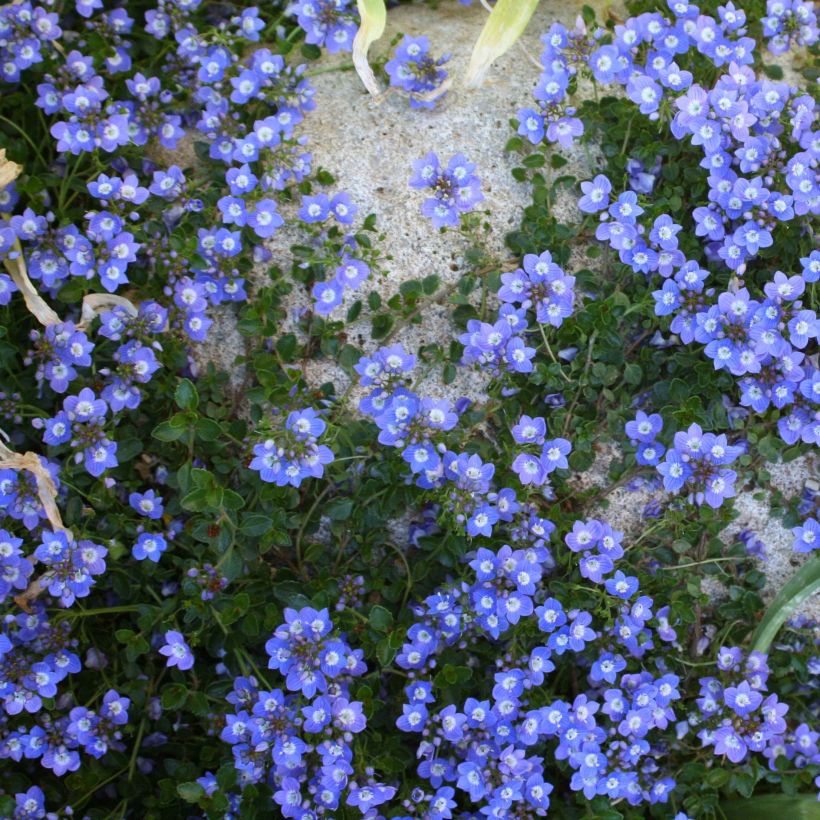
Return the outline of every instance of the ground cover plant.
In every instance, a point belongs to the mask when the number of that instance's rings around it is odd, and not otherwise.
[[[486,244],[482,169],[461,146],[435,144],[406,163],[406,201],[463,250],[470,270],[450,286],[431,270],[383,300],[373,282],[392,268],[379,225],[313,157],[305,132],[315,105],[311,80],[322,52],[349,53],[369,3],[311,0],[263,6],[193,0],[22,2],[0,7],[0,596],[0,817],[577,818],[811,817],[818,807],[818,630],[798,609],[820,586],[817,486],[774,504],[805,563],[772,601],[764,601],[765,547],[753,531],[725,543],[738,495],[769,489],[768,464],[812,456],[818,441],[817,213],[820,208],[815,69],[817,21],[812,3],[629,2],[622,17],[581,8],[574,28],[556,22],[544,31],[533,102],[508,125],[514,178],[531,185],[532,198],[500,259]],[[372,81],[413,108],[433,109],[459,86],[431,37],[397,36],[384,59],[371,55]],[[627,537],[607,519],[607,500],[619,488],[655,491],[639,535]],[[233,317],[246,343],[234,377],[207,360],[217,318]],[[453,338],[409,350],[401,337],[434,302],[451,310]],[[447,388],[463,367],[485,374],[488,397],[428,395],[423,375]],[[579,145],[594,159],[588,180],[567,175],[567,153]],[[274,264],[270,240],[293,230],[287,265]],[[604,485],[578,489],[609,447]],[[581,218],[562,221],[554,204],[571,195]],[[347,329],[363,317],[371,324],[366,350]],[[315,380],[315,365],[343,369],[346,381]]]

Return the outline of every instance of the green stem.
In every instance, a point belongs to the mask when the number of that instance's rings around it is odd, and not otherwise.
[[[334,484],[328,484],[315,500],[303,519],[297,534],[295,548],[297,563],[300,573],[304,579],[305,575],[302,560],[302,540],[307,525],[320,503],[333,488]]]
[[[551,360],[558,366],[560,374],[565,381],[571,382],[570,377],[566,375],[551,348],[547,339],[544,327],[541,323],[538,323],[539,330],[546,350]]]
[[[625,155],[633,123],[635,119],[636,114],[633,114],[629,121],[620,153],[621,157]]]
[[[733,557],[728,557],[709,559],[702,561],[694,562],[672,566],[666,566],[660,567],[661,570],[666,571],[672,571],[699,566],[712,563],[716,563],[730,561],[740,561],[747,560],[745,556],[731,556]]]
[[[349,64],[344,64],[336,66],[327,67],[306,72],[303,76],[310,77],[316,76],[329,73],[354,70],[355,66],[351,63]]]
[[[391,542],[386,542],[387,544],[399,557],[404,566],[406,574],[407,580],[405,591],[402,600],[402,609],[405,607],[413,585],[412,575],[409,564],[405,555],[399,547]]]
[[[31,138],[29,134],[18,125],[5,117],[0,116],[0,122],[3,122],[13,127],[26,141],[36,153],[38,158],[45,168],[48,168],[48,163],[45,158],[40,149]]]
[[[138,612],[141,605],[122,605],[118,606],[80,610],[58,610],[57,613],[63,615],[68,618],[79,618],[116,613],[131,612]]]

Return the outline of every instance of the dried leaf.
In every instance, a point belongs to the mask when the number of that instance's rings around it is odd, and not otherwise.
[[[357,0],[358,9],[361,21],[353,42],[352,59],[357,72],[361,80],[370,94],[377,97],[382,91],[368,62],[368,53],[370,45],[375,41],[380,38],[384,31],[386,20],[386,10],[384,0]]]
[[[15,453],[0,441],[0,469],[26,470],[35,476],[39,498],[42,503],[49,521],[54,529],[70,533],[64,525],[56,502],[57,488],[49,472],[43,465],[36,453],[29,451],[23,454]]]
[[[32,283],[27,273],[25,262],[21,247],[18,239],[16,239],[14,245],[15,256],[4,259],[4,265],[10,276],[21,293],[28,309],[42,325],[46,326],[60,322],[60,316],[45,302]]]
[[[78,329],[83,330],[89,326],[95,317],[101,313],[114,307],[122,307],[130,316],[134,317],[138,315],[138,311],[131,301],[124,297],[111,294],[88,294],[83,299],[81,320],[77,327]]]
[[[5,149],[0,148],[0,190],[2,190],[16,178],[22,172],[22,167],[18,164],[6,159],[6,154]]]
[[[11,450],[0,441],[0,469],[26,470],[34,475],[40,500],[53,530],[65,532],[69,540],[73,541],[73,533],[64,525],[56,502],[57,488],[48,470],[44,467],[37,454],[30,451],[20,454]],[[14,597],[14,601],[26,612],[30,612],[30,605],[47,587],[51,572],[47,571],[37,578],[32,580],[25,591]]]
[[[464,80],[465,86],[474,88],[480,86],[491,64],[515,44],[524,31],[538,4],[538,0],[498,0],[488,18],[474,47]]]

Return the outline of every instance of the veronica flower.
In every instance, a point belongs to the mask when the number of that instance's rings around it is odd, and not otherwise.
[[[149,490],[144,493],[140,493],[134,492],[129,495],[129,505],[139,514],[151,519],[158,519],[162,517],[163,511],[163,501],[161,497],[157,496],[154,490]]]
[[[169,668],[175,666],[183,672],[192,668],[194,664],[194,657],[182,634],[177,631],[172,630],[165,633],[165,644],[160,648],[159,652],[167,658],[167,665]]]
[[[805,520],[802,525],[791,529],[794,536],[793,548],[796,552],[809,553],[814,551],[820,549],[820,525],[815,518],[810,517]]]
[[[463,154],[456,154],[449,160],[446,169],[442,167],[436,154],[431,152],[421,159],[413,163],[413,173],[410,179],[411,187],[422,189],[427,188],[432,189],[432,195],[424,201],[421,209],[423,214],[431,219],[435,228],[456,227],[460,215],[473,209],[484,197],[480,189],[480,179],[474,174],[475,165],[469,162]]]
[[[603,175],[598,175],[591,181],[581,182],[581,188],[583,195],[578,203],[579,209],[586,213],[595,213],[606,209],[609,204],[609,195],[612,189],[610,181]]]

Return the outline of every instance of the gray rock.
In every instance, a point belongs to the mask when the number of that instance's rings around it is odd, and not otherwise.
[[[381,278],[363,284],[362,292],[375,289],[385,300],[397,292],[402,282],[437,273],[444,287],[458,280],[467,270],[464,255],[468,242],[456,232],[439,233],[419,211],[424,194],[407,186],[413,162],[432,150],[443,160],[460,151],[476,164],[485,199],[480,208],[491,213],[485,249],[501,264],[509,257],[503,237],[520,224],[523,209],[531,203],[529,185],[514,181],[510,170],[520,163],[520,157],[505,153],[505,144],[514,133],[508,124],[519,108],[532,104],[531,92],[540,72],[536,63],[541,51],[540,35],[557,19],[572,25],[576,16],[571,6],[554,2],[543,2],[520,43],[495,63],[484,86],[470,91],[456,87],[488,13],[478,4],[468,7],[448,1],[434,10],[426,6],[403,6],[389,11],[386,34],[371,49],[372,60],[391,51],[390,43],[400,34],[427,35],[433,54],[452,53],[448,69],[457,84],[433,110],[410,109],[408,97],[392,93],[376,100],[367,94],[354,71],[344,70],[350,63],[349,55],[324,56],[315,67],[316,107],[303,124],[316,165],[332,172],[338,188],[348,192],[360,208],[360,215],[376,213],[378,229],[386,235],[381,248],[390,259]],[[421,313],[422,323],[406,325],[394,340],[414,352],[422,344],[437,343],[446,349],[455,332],[450,318],[451,306],[433,303]],[[439,367],[424,377],[422,387],[432,395],[454,399],[464,394],[480,401],[485,395],[486,375],[461,368],[451,386],[442,385]],[[269,244],[277,264],[287,269],[291,263],[289,247],[295,239],[292,230],[278,233]],[[365,309],[360,320],[349,328],[348,335],[362,340],[361,346],[367,354],[381,345],[369,339],[370,316]],[[582,177],[589,175],[591,154],[576,146],[563,172]],[[344,388],[348,379],[342,371],[325,363],[308,369],[321,371],[320,383],[331,379]],[[294,293],[291,307],[294,311],[310,301],[303,289]],[[559,202],[562,215],[574,217],[577,213],[574,202]],[[341,316],[360,293],[350,294],[333,315]],[[349,397],[354,406],[358,398],[355,389]]]

